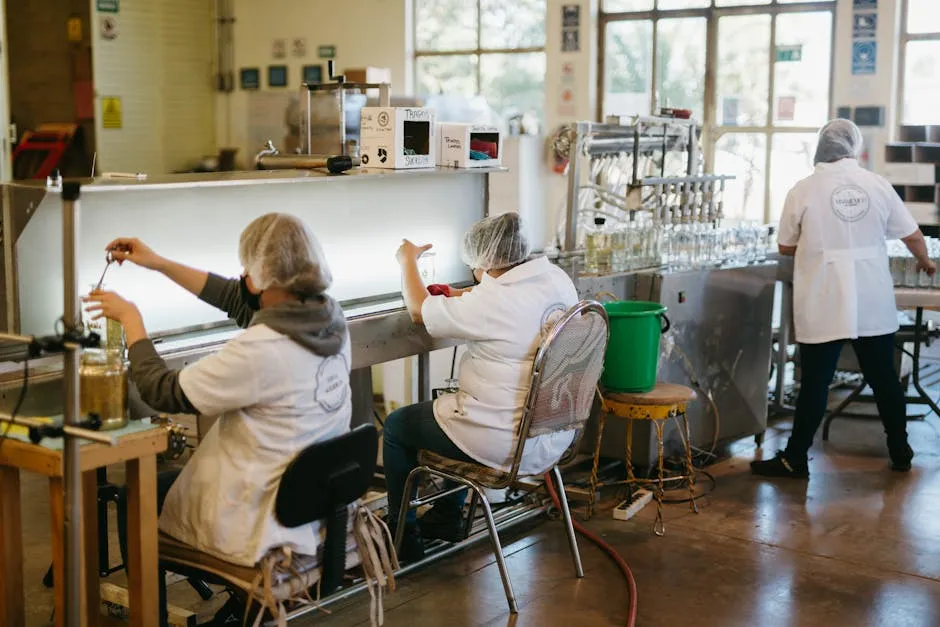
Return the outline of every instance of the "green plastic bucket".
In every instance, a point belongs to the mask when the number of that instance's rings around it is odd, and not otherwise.
[[[638,393],[649,392],[655,387],[661,336],[669,329],[669,322],[665,315],[666,307],[659,303],[640,301],[616,301],[603,304],[609,318],[610,332],[602,379],[605,389],[612,391]]]

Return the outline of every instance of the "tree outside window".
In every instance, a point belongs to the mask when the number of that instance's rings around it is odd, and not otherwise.
[[[546,0],[415,0],[415,67],[416,91],[418,95],[483,95],[493,109],[505,118],[518,114],[531,113],[543,120],[545,79],[545,28]]]

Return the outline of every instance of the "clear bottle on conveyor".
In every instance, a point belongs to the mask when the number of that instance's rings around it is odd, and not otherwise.
[[[632,223],[624,222],[612,229],[610,233],[611,257],[611,270],[614,272],[623,272],[629,269],[628,260],[630,243],[633,232]]]
[[[610,233],[606,225],[606,219],[602,217],[595,217],[593,228],[588,231],[585,238],[586,258],[586,271],[590,274],[607,274],[611,272],[612,254]]]

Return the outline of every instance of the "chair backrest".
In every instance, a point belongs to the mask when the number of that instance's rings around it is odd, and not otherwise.
[[[275,503],[275,514],[279,522],[286,527],[293,528],[331,516],[337,507],[345,507],[363,496],[372,484],[376,465],[378,438],[377,429],[372,425],[363,425],[343,435],[313,444],[305,449],[290,463],[281,479]]]
[[[608,316],[602,305],[593,301],[582,301],[567,311],[546,334],[535,356],[530,384],[517,441],[511,473],[513,477],[517,474],[526,442],[531,437],[569,430],[582,430],[590,415],[602,370],[609,334]]]
[[[372,483],[376,466],[378,434],[374,425],[363,425],[343,435],[311,445],[299,454],[289,465],[281,479],[275,502],[275,516],[283,526],[293,528],[318,520],[327,519],[326,534],[322,556],[320,594],[329,594],[341,583],[345,568],[348,506],[366,494]]]

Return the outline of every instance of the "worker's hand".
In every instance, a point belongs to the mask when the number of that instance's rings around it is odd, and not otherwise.
[[[107,245],[106,249],[119,264],[123,264],[124,261],[129,261],[139,266],[153,270],[157,270],[164,259],[158,255],[148,246],[137,238],[119,238],[114,240]]]
[[[408,260],[415,261],[425,252],[432,248],[432,244],[427,244],[422,246],[418,246],[406,239],[404,239],[396,254],[396,258],[401,265]]]
[[[135,305],[113,292],[97,290],[82,299],[86,305],[85,310],[92,315],[92,320],[98,320],[102,318],[106,318],[120,322],[125,327],[141,318],[139,311]]]
[[[929,277],[933,277],[937,271],[937,265],[933,262],[928,259],[926,263],[919,261],[917,265],[919,271],[925,272]]]

